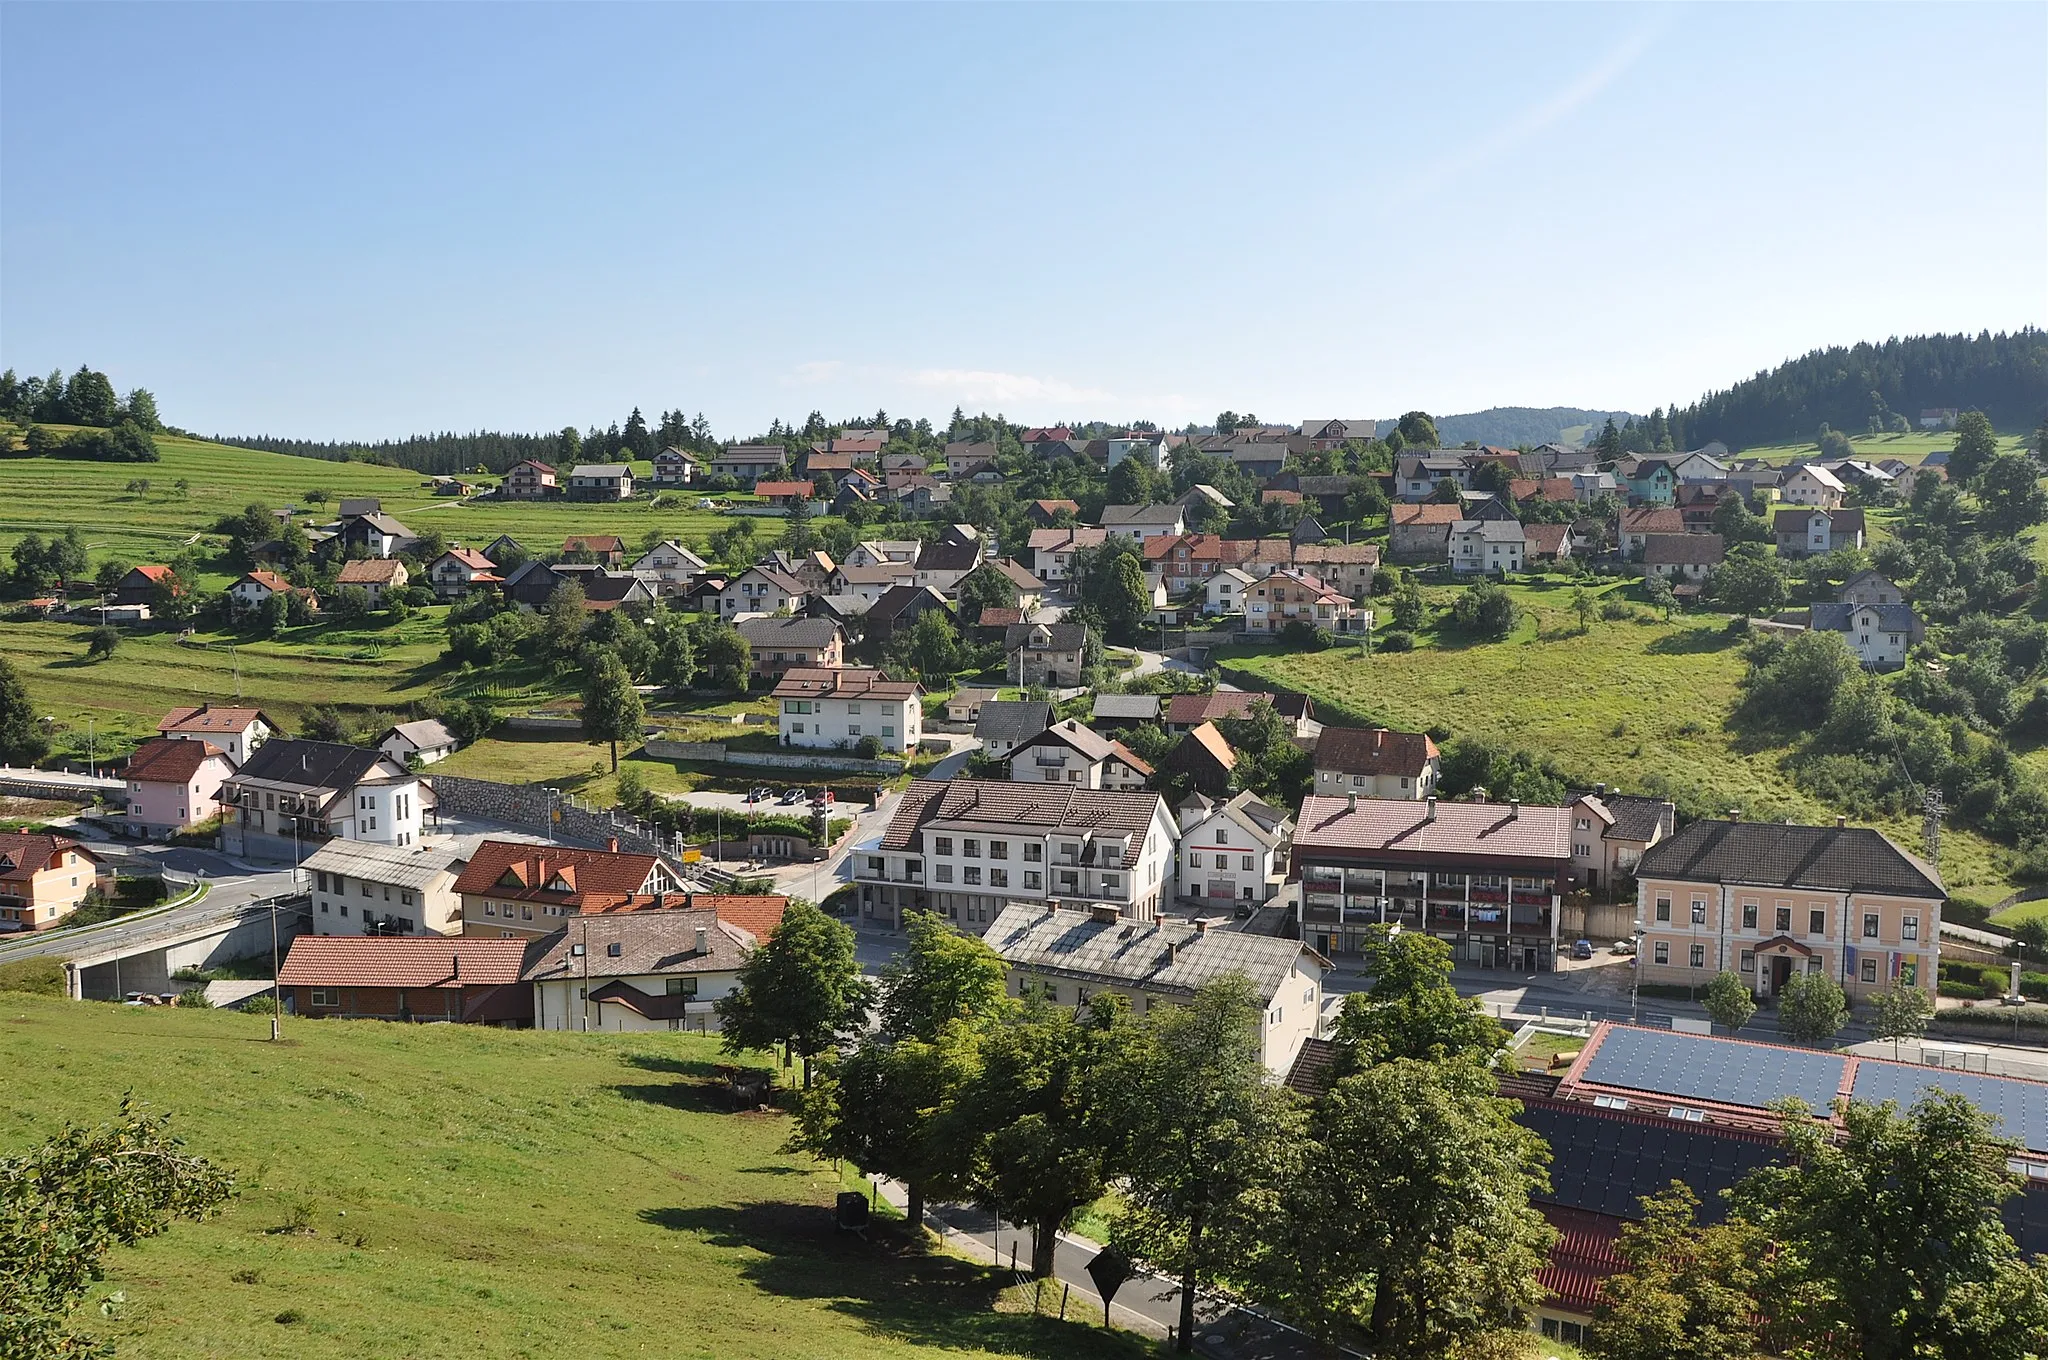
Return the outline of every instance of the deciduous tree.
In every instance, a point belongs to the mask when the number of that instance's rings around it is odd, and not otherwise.
[[[872,994],[854,956],[854,936],[850,928],[800,899],[792,899],[775,931],[761,947],[749,953],[739,969],[734,990],[713,1004],[723,1030],[722,1046],[727,1053],[769,1049],[781,1042],[789,1052],[804,1058],[806,1087],[810,1084],[812,1060],[865,1022]]]
[[[609,742],[611,770],[618,771],[618,742],[637,739],[646,720],[643,703],[623,662],[611,651],[600,651],[595,655],[588,670],[582,697],[582,727],[587,740]]]
[[[1793,975],[1778,992],[1778,1017],[1780,1026],[1788,1035],[1801,1042],[1817,1043],[1833,1037],[1847,1021],[1846,997],[1840,986],[1825,974],[1817,972],[1800,972]]]
[[[1896,981],[1885,989],[1866,998],[1871,1007],[1871,1026],[1874,1037],[1894,1041],[1896,1057],[1899,1041],[1905,1039],[1916,1039],[1925,1034],[1933,1008],[1927,992],[1919,987]]]
[[[1956,442],[1948,460],[1948,476],[1953,483],[1962,484],[1970,482],[1997,454],[1996,435],[1989,419],[1983,412],[1974,410],[1961,413],[1955,423]]]
[[[884,1036],[935,1041],[948,1026],[959,1022],[978,1029],[1000,1018],[1006,1006],[1006,968],[1001,958],[979,937],[962,934],[934,912],[912,912],[907,919],[905,951],[883,969],[878,1024]]]
[[[0,763],[15,766],[32,767],[49,753],[49,742],[24,685],[13,665],[6,657],[0,655]]]
[[[1758,1353],[1756,1292],[1759,1268],[1771,1245],[1751,1225],[1738,1221],[1703,1228],[1695,1223],[1698,1198],[1683,1184],[1675,1181],[1668,1190],[1643,1198],[1644,1218],[1623,1228],[1616,1250],[1623,1268],[1602,1282],[1600,1302],[1584,1348],[1600,1360],[1667,1360],[1681,1355],[1691,1360],[1749,1360]]]
[[[1702,1003],[1712,1021],[1730,1030],[1740,1030],[1754,1015],[1757,1007],[1749,986],[1734,971],[1722,970],[1710,981],[1702,998]]]
[[[1350,1048],[1359,1064],[1366,1065],[1406,1058],[1433,1061],[1464,1057],[1486,1064],[1505,1046],[1507,1036],[1498,1023],[1484,1013],[1477,1000],[1460,995],[1453,985],[1450,947],[1443,941],[1413,931],[1394,932],[1382,929],[1371,932],[1365,952],[1365,970],[1375,978],[1372,988],[1346,996],[1335,1033],[1339,1041]]]

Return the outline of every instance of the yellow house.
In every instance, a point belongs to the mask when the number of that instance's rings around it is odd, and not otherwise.
[[[43,833],[0,833],[0,932],[48,929],[72,913],[98,882],[105,868],[94,854],[69,838]]]
[[[1835,979],[1852,996],[1879,991],[1898,981],[1933,992],[1937,983],[1941,907],[1947,896],[1937,870],[1875,830],[1837,824],[1817,827],[1730,820],[1701,820],[1645,850],[1636,868],[1641,941],[1640,976],[1645,983],[1704,985],[1719,971],[1735,971],[1759,997],[1774,997],[1794,973],[1819,973]]]

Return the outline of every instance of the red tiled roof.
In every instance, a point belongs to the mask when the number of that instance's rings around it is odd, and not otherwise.
[[[981,627],[1012,626],[1025,622],[1024,611],[1015,607],[983,607],[978,622]]]
[[[1149,778],[1157,771],[1152,766],[1134,753],[1130,748],[1120,741],[1111,741],[1113,756],[1144,777]]]
[[[623,539],[615,535],[577,535],[565,538],[562,547],[563,552],[584,551],[594,553],[624,552]]]
[[[586,896],[595,902],[629,896],[641,891],[658,863],[654,855],[488,840],[481,843],[454,884],[457,893],[527,900],[566,901],[579,905]],[[560,878],[567,886],[567,892],[547,886]]]
[[[754,490],[757,494],[767,497],[809,495],[814,490],[814,483],[806,481],[761,481],[756,483]]]
[[[432,989],[510,985],[520,982],[527,941],[462,937],[385,937],[304,935],[294,941],[277,977],[280,985]]]
[[[1427,734],[1402,732],[1382,728],[1364,729],[1328,727],[1320,734],[1314,751],[1313,766],[1347,774],[1404,776],[1418,779],[1425,772],[1428,761],[1439,756],[1439,749]]]
[[[1615,1247],[1626,1221],[1612,1216],[1554,1204],[1536,1205],[1559,1235],[1542,1270],[1537,1279],[1560,1309],[1590,1315],[1599,1299],[1602,1282],[1623,1267]]]
[[[1567,541],[1571,526],[1563,524],[1528,524],[1523,527],[1528,549],[1533,554],[1551,556],[1556,555]]]
[[[288,593],[292,588],[290,582],[276,573],[268,570],[258,569],[246,573],[240,580],[253,582],[273,593]]]
[[[146,741],[137,747],[130,759],[123,777],[131,781],[186,784],[209,758],[225,757],[225,752],[207,741],[160,737]]]
[[[1304,544],[1296,547],[1294,560],[1303,566],[1365,565],[1377,565],[1381,559],[1378,547],[1372,544]]]
[[[152,582],[160,583],[174,575],[172,568],[167,565],[157,564],[144,564],[134,567],[133,571],[139,573]]]
[[[449,548],[444,555],[454,559],[463,565],[478,571],[489,571],[495,569],[495,565],[483,552],[465,547],[458,546]]]
[[[1039,499],[1030,503],[1043,513],[1049,515],[1055,515],[1063,510],[1078,515],[1080,507],[1077,502],[1067,499]]]
[[[1463,506],[1452,504],[1430,503],[1398,504],[1392,507],[1391,522],[1392,526],[1451,525],[1464,518]]]
[[[1640,507],[1621,511],[1621,532],[1633,534],[1681,534],[1686,532],[1682,512],[1674,508]]]
[[[1168,704],[1163,720],[1170,725],[1192,725],[1224,718],[1244,718],[1249,716],[1253,702],[1261,697],[1271,702],[1273,695],[1256,692],[1218,690],[1210,693],[1173,695]]]
[[[198,707],[182,707],[171,710],[158,724],[158,733],[239,733],[260,719],[273,728],[278,728],[261,710],[254,708],[231,708],[203,705]]]
[[[1372,851],[1422,855],[1491,856],[1555,861],[1561,866],[1570,860],[1570,811],[1565,807],[1455,802],[1439,800],[1359,799],[1353,811],[1348,799],[1311,795],[1301,806],[1294,843],[1297,851]]]

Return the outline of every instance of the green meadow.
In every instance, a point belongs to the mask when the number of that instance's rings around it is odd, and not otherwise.
[[[172,1116],[190,1151],[235,1170],[240,1193],[218,1217],[112,1253],[80,1320],[130,1360],[407,1357],[673,1357],[677,1360],[899,1360],[916,1356],[1137,1357],[1151,1348],[1133,1335],[997,1309],[999,1272],[934,1249],[912,1248],[897,1224],[878,1225],[867,1242],[834,1227],[832,1206],[842,1169],[782,1151],[790,1123],[781,1112],[736,1113],[716,1072],[716,1042],[686,1035],[593,1035],[340,1021],[287,1021],[285,1043],[268,1043],[268,1020],[224,1011],[124,1008],[0,993],[0,1153],[14,1153],[75,1123],[112,1119],[125,1092]]]

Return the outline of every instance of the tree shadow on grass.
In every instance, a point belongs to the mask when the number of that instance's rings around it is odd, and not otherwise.
[[[1731,635],[1722,629],[1709,627],[1697,627],[1683,629],[1654,639],[1644,647],[1644,652],[1654,655],[1692,655],[1723,651],[1744,644],[1746,637]]]
[[[1082,1323],[993,1311],[996,1296],[1009,1281],[1008,1272],[927,1248],[900,1225],[878,1220],[870,1224],[867,1240],[837,1228],[831,1208],[814,1204],[758,1202],[749,1204],[644,1210],[641,1221],[673,1231],[693,1233],[713,1245],[743,1252],[736,1265],[751,1284],[774,1296],[821,1301],[831,1310],[856,1319],[873,1334],[915,1344],[1051,1360],[1085,1357],[1125,1360],[1156,1353],[1151,1345],[1131,1333],[1108,1333]]]
[[[617,1084],[608,1089],[625,1099],[691,1113],[728,1114],[739,1112],[740,1105],[725,1081],[716,1079],[694,1079],[661,1084]]]
[[[666,1055],[643,1052],[625,1054],[624,1061],[627,1065],[645,1071],[684,1075],[702,1079],[723,1079],[726,1070],[719,1064],[701,1060],[684,1059]]]

